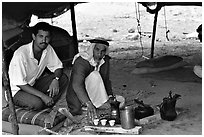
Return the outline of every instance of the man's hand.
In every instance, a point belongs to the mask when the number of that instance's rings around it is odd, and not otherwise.
[[[49,97],[51,97],[51,98],[57,95],[58,95],[59,91],[59,81],[55,79],[53,79],[52,83],[50,85],[48,90],[47,90],[49,93]]]
[[[87,116],[93,123],[93,120],[97,117],[96,110],[94,106],[91,101],[89,101],[86,103],[87,109]]]
[[[114,97],[116,96],[109,96],[108,102],[111,104],[112,103],[114,103],[116,98]]]
[[[41,98],[47,106],[50,106],[54,104],[54,102],[52,98],[46,95],[43,95]]]

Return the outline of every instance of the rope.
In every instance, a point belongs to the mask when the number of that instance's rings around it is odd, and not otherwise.
[[[165,5],[164,7],[164,12],[165,24],[166,34],[166,38],[169,42],[168,34],[170,31],[169,29],[168,31],[166,18],[166,14]]]
[[[138,26],[137,24],[138,33],[141,35],[141,31],[140,18],[139,5],[136,4],[135,2],[136,17],[137,21]],[[137,7],[138,5],[138,8]]]
[[[140,15],[139,4],[136,3],[138,2],[135,2],[136,18],[137,20],[137,29],[140,36],[139,38],[141,47],[142,48],[142,52],[141,56],[143,57],[144,51],[143,50],[142,37],[141,27],[140,22]],[[138,9],[137,7],[138,6]]]

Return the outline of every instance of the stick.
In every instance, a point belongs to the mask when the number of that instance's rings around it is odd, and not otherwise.
[[[8,75],[8,71],[6,66],[5,55],[5,50],[3,45],[2,50],[3,50],[2,53],[3,51],[2,64],[2,75],[3,85],[1,85],[5,87],[5,89],[9,105],[9,109],[11,112],[11,120],[13,133],[14,135],[18,135],[19,133],[19,127],[17,122],[17,118],[15,108],[13,101],[12,95],[11,91],[9,78]]]

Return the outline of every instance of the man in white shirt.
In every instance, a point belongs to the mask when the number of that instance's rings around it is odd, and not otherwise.
[[[49,43],[51,39],[52,34],[51,32],[52,26],[44,22],[40,22],[33,27],[33,31],[32,35],[33,41],[26,45],[21,46],[15,51],[12,59],[9,66],[9,76],[13,99],[15,105],[29,109],[37,110],[41,110],[47,107],[51,107],[55,104],[62,94],[67,88],[68,79],[66,75],[62,73],[63,66],[62,63],[57,56],[54,50]],[[48,75],[43,75],[46,68],[50,70],[51,73],[47,74]]]

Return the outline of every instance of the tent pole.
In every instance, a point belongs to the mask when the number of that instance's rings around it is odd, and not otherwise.
[[[75,15],[74,4],[72,1],[70,4],[71,17],[72,25],[73,34],[74,42],[74,47],[75,45],[74,49],[75,53],[74,56],[77,52],[78,54],[78,42],[77,35],[76,26]]]
[[[154,19],[153,32],[152,40],[151,47],[151,58],[153,58],[154,54],[154,44],[155,40],[156,30],[157,23],[158,13],[160,11],[156,11],[155,14]]]
[[[12,130],[14,135],[19,135],[19,127],[17,122],[17,118],[15,108],[13,101],[12,93],[11,92],[10,83],[8,75],[8,70],[6,66],[7,66],[6,63],[7,63],[5,59],[5,50],[3,45],[2,48],[2,81],[3,85],[1,85],[5,87],[5,89],[8,101],[9,109],[11,112],[11,118]]]

